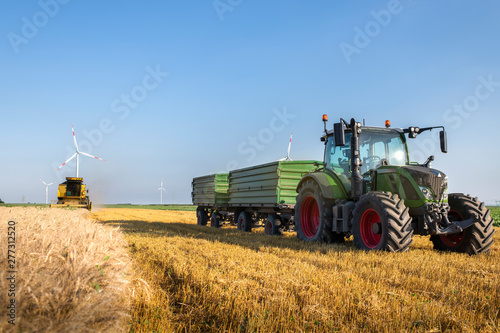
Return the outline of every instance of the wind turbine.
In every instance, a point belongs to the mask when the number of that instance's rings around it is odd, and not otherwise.
[[[46,204],[48,204],[48,187],[53,184],[55,184],[55,182],[49,183],[50,184],[45,183],[40,177],[40,181],[46,186],[45,194],[46,200]]]
[[[291,161],[293,160],[289,157],[290,153],[291,145],[292,142],[293,130],[290,137],[287,153],[287,156],[279,160],[280,161]]]
[[[167,193],[168,193],[163,187],[163,178],[162,178],[161,182],[161,186],[155,191],[160,191],[160,195],[161,205],[163,204],[162,201],[162,194],[164,190],[166,194]]]
[[[56,171],[60,169],[66,164],[70,161],[76,156],[76,177],[80,176],[79,175],[79,156],[80,154],[93,158],[103,161],[105,161],[104,159],[91,155],[87,153],[81,152],[79,151],[73,126],[71,124],[73,136],[75,148],[76,148],[76,153],[74,154],[56,170]]]

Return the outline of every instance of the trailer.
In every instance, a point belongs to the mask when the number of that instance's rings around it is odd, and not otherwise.
[[[271,235],[281,234],[286,230],[293,228],[294,209],[297,195],[296,188],[303,176],[318,169],[320,162],[310,160],[306,161],[278,161],[223,173],[194,178],[192,184],[192,203],[197,206],[197,224],[204,226],[210,221],[210,227],[221,227],[225,224],[232,224],[237,226],[238,230],[250,232],[254,227],[265,227],[265,233]]]

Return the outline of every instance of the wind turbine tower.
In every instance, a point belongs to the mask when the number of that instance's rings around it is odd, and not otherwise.
[[[155,191],[160,191],[160,202],[162,206],[163,204],[162,200],[162,196],[163,190],[166,194],[168,192],[164,189],[163,184],[163,178],[162,178],[161,182],[161,186]]]
[[[55,182],[49,183],[50,184],[45,183],[41,178],[40,180],[45,186],[46,187],[45,192],[46,204],[48,204],[48,187],[51,185],[55,184]]]

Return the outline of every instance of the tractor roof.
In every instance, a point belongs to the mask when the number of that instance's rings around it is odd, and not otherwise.
[[[402,128],[388,128],[384,127],[366,126],[361,126],[361,129],[375,130],[391,132],[404,133]],[[327,131],[327,136],[332,136],[334,132],[333,129]],[[345,131],[350,133],[350,129],[346,129]]]

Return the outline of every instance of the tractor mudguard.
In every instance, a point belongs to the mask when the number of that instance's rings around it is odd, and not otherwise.
[[[300,188],[305,181],[312,179],[318,184],[321,190],[323,197],[326,199],[334,200],[335,199],[347,199],[347,195],[343,185],[339,179],[324,172],[315,172],[306,175],[302,178],[297,187],[296,191],[298,193]]]

